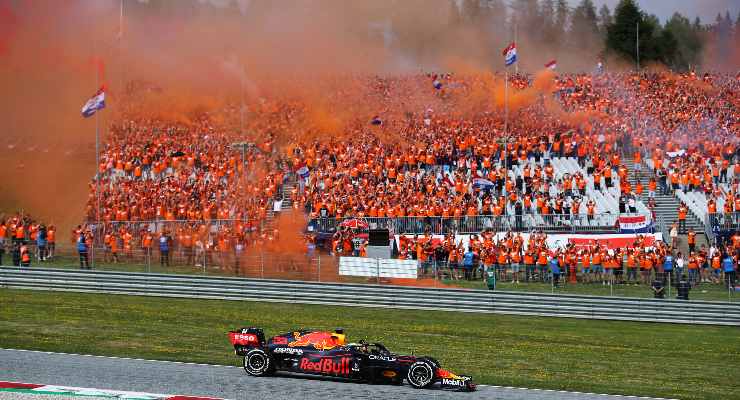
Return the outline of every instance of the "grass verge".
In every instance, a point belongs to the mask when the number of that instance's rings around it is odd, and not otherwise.
[[[381,341],[397,352],[432,355],[452,371],[473,375],[477,382],[498,385],[689,399],[740,399],[740,393],[729,383],[740,366],[740,342],[737,328],[510,316],[440,312],[207,300],[197,300],[2,289],[0,295],[0,343],[1,347],[235,365],[240,361],[233,356],[225,333],[230,329],[250,325],[264,327],[267,336],[300,327],[345,328],[351,340],[367,339]]]

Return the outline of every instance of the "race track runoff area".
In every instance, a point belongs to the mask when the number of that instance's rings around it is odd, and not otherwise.
[[[26,353],[34,356],[21,356],[11,365],[8,351],[0,352],[0,380],[88,388],[202,395],[238,399],[255,390],[265,399],[305,392],[308,387],[318,390],[322,398],[340,398],[357,392],[356,398],[415,398],[421,396],[466,396],[461,398],[534,398],[530,394],[556,395],[560,391],[707,400],[738,398],[738,392],[726,383],[726,369],[735,370],[740,363],[740,350],[736,327],[686,325],[549,318],[409,310],[393,310],[331,306],[166,298],[0,289],[0,337],[4,348],[205,364],[186,368],[184,364],[156,362],[150,365],[171,365],[162,372],[149,371],[138,361],[102,358]],[[474,377],[475,383],[487,385],[473,394],[413,390],[408,387],[390,387],[300,378],[251,379],[246,376],[228,341],[226,331],[246,326],[260,326],[268,336],[301,328],[329,329],[343,327],[350,341],[365,340],[382,342],[393,352],[437,357],[444,368]],[[522,396],[522,389],[508,389],[499,387],[540,388]],[[194,390],[212,386],[228,392]],[[540,398],[575,398],[570,395]]]

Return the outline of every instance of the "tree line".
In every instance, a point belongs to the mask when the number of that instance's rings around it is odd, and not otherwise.
[[[597,9],[593,0],[581,0],[573,7],[565,0],[377,0],[366,2],[331,0],[296,2],[296,7],[286,8],[282,3],[269,0],[251,0],[247,2],[232,0],[207,1],[203,0],[148,0],[144,2],[127,2],[127,12],[168,16],[200,16],[216,20],[234,19],[243,27],[259,29],[266,24],[277,24],[284,19],[285,29],[296,22],[295,15],[319,22],[324,29],[333,26],[340,41],[351,36],[359,53],[365,45],[390,47],[411,66],[446,68],[450,58],[488,68],[501,68],[500,52],[510,42],[516,40],[520,54],[520,65],[529,70],[537,69],[552,58],[564,69],[579,69],[596,64],[597,60],[619,59],[636,66],[638,55],[641,66],[657,62],[679,71],[694,69],[736,69],[740,62],[740,14],[733,20],[729,13],[718,14],[716,20],[705,24],[697,17],[692,20],[677,12],[664,22],[642,10],[635,0],[621,0],[612,11],[606,4]],[[316,45],[313,41],[307,40],[306,46]],[[291,18],[282,18],[287,13],[293,13]]]
[[[714,68],[723,67],[732,68],[733,60],[740,58],[740,13],[733,22],[728,10],[724,15],[718,14],[714,23],[704,24],[697,16],[693,21],[676,11],[664,24],[656,16],[645,13],[634,0],[621,0],[612,12],[606,4],[597,10],[592,0],[582,0],[572,9],[565,0],[512,0],[508,5],[502,0],[449,0],[449,25],[455,27],[468,27],[480,32],[482,39],[507,37],[526,45],[538,45],[547,49],[553,54],[588,52],[599,57],[615,56],[627,61],[644,65],[653,62],[659,62],[675,70],[683,71],[701,66],[706,51],[711,50],[711,64],[703,67]]]

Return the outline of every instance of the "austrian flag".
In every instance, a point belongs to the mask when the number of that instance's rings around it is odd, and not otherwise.
[[[557,60],[552,60],[546,64],[545,65],[546,68],[553,70],[555,70],[557,66],[556,61]]]
[[[83,117],[87,118],[95,114],[95,112],[104,108],[105,108],[105,89],[106,88],[102,87],[86,102],[81,111]]]
[[[505,66],[509,66],[513,64],[517,61],[517,55],[516,46],[514,42],[513,42],[503,50],[502,54],[504,55],[505,59]]]

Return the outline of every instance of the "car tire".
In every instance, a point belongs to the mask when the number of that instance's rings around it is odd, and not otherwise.
[[[434,375],[435,369],[432,363],[425,360],[421,360],[414,363],[408,368],[407,377],[408,383],[413,387],[419,389],[429,387],[434,381]]]
[[[441,368],[441,366],[439,362],[434,358],[425,356],[424,359],[424,360],[428,361],[433,365],[435,369],[437,369]]]
[[[271,375],[274,371],[274,363],[272,357],[263,350],[258,348],[256,348],[248,351],[244,358],[243,368],[249,375],[256,376],[264,376]]]

